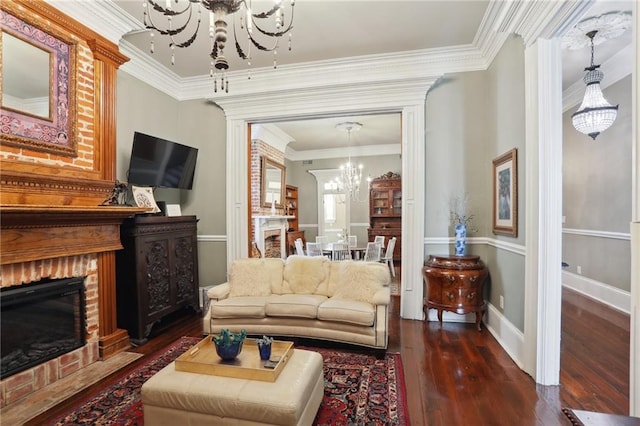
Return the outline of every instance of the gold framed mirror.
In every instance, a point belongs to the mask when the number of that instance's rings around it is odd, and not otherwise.
[[[63,31],[48,23],[39,26],[33,22],[25,11],[11,2],[1,2],[0,7],[0,52],[2,95],[0,110],[0,119],[2,123],[2,132],[0,136],[0,143],[39,151],[43,151],[68,156],[77,156],[75,99],[76,95],[77,51],[77,41]],[[26,69],[15,68],[16,65],[24,65]],[[36,57],[41,59],[36,62],[29,62]]]
[[[285,189],[285,166],[266,157],[262,157],[261,188],[261,205],[264,207],[271,207],[273,202],[275,201],[275,206],[281,208],[283,204]]]

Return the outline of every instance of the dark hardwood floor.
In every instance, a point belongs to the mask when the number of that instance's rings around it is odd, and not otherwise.
[[[565,289],[563,293],[561,386],[548,387],[536,385],[532,378],[520,370],[485,328],[479,333],[473,324],[444,323],[403,320],[399,318],[399,297],[393,297],[390,333],[389,351],[402,353],[410,420],[413,425],[570,425],[569,421],[561,411],[562,407],[616,414],[627,414],[629,401],[629,317]],[[192,314],[179,317],[155,330],[148,343],[132,350],[146,355],[154,352],[182,336],[202,336],[201,317]],[[42,425],[68,410],[89,394],[109,381],[104,379],[101,384],[86,390],[26,424]],[[139,361],[127,368],[133,368]]]

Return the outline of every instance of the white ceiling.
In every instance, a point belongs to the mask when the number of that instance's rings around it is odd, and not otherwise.
[[[281,65],[395,52],[439,48],[445,49],[472,43],[480,25],[489,2],[485,0],[462,1],[458,0],[439,1],[431,0],[296,0],[292,51],[280,49],[277,62]],[[400,144],[400,114],[385,115],[350,117],[332,117],[321,119],[276,123],[279,129],[292,137],[288,148],[297,151],[327,149],[346,145],[347,139],[344,133],[337,130],[334,124],[344,121],[359,121],[364,127],[352,136],[351,146]],[[209,73],[209,46],[208,17],[203,19],[200,35],[188,49],[176,49],[176,66],[170,65],[170,52],[166,37],[155,35],[155,59],[182,77],[204,75]],[[590,58],[589,47],[576,50],[563,50],[563,89],[581,79]],[[596,63],[602,63],[631,43],[631,30],[596,47]],[[631,11],[633,1],[597,0],[586,14],[585,18],[616,10]],[[134,19],[142,22],[142,0],[114,0],[115,4]],[[146,30],[138,30],[127,35],[123,38],[145,52],[149,51],[150,33]],[[230,64],[230,70],[243,70],[247,65],[239,59],[235,51],[231,24],[226,56]],[[252,68],[271,66],[274,58],[271,53],[257,52],[252,59]],[[253,0],[253,11],[265,10],[271,1]],[[375,154],[375,146],[369,152]]]

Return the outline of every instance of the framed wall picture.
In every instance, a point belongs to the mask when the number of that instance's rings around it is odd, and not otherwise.
[[[517,218],[518,212],[517,207],[518,203],[517,168],[517,149],[514,148],[493,160],[493,232],[496,234],[503,234],[517,237],[518,223]]]

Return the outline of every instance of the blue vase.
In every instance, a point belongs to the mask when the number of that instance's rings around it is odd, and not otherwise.
[[[262,360],[267,360],[270,358],[271,354],[271,344],[270,342],[268,343],[258,343],[258,347],[261,361]]]
[[[467,230],[465,225],[461,224],[456,224],[454,229],[455,237],[455,255],[466,255],[466,236]]]

